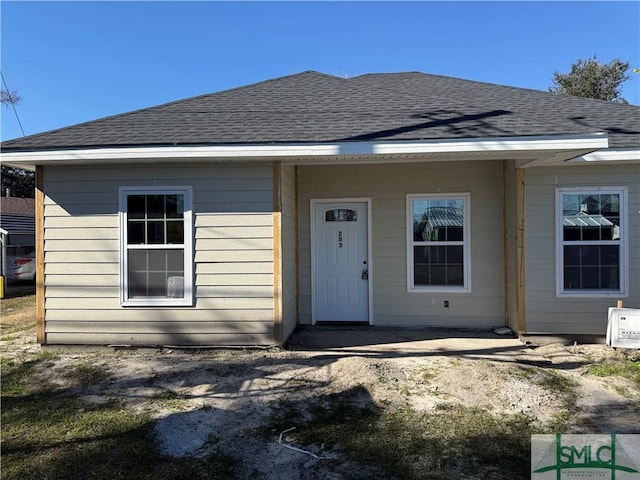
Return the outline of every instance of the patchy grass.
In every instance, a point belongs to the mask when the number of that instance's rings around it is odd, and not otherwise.
[[[589,374],[601,377],[606,377],[615,376],[631,380],[637,388],[640,388],[640,360],[638,359],[626,358],[621,356],[619,357],[608,359],[601,362],[595,363],[588,367],[587,371]]]
[[[173,390],[164,390],[153,395],[150,400],[151,404],[170,410],[175,410],[180,411],[188,408],[187,397],[184,393],[172,391]]]
[[[391,362],[379,360],[371,366],[379,383],[370,380],[371,392],[361,384],[346,391],[314,396],[304,395],[304,401],[279,401],[269,405],[273,414],[259,430],[264,436],[265,445],[274,443],[282,431],[295,427],[285,441],[322,455],[341,453],[336,461],[352,466],[348,478],[374,480],[386,479],[413,480],[465,478],[502,480],[528,478],[530,438],[531,433],[566,432],[577,425],[576,401],[578,387],[561,369],[528,365],[500,367],[495,378],[508,374],[542,388],[556,397],[563,407],[562,412],[542,428],[534,418],[525,414],[498,415],[484,408],[463,406],[456,403],[439,403],[432,411],[433,399],[428,399],[430,411],[419,411],[408,406],[397,407],[421,395],[438,395],[436,383],[456,379],[464,391],[479,388],[472,380],[479,377],[485,385],[493,364],[476,364],[478,374],[464,379],[469,362],[454,357],[435,362],[426,362],[408,374]],[[261,478],[258,468],[250,474],[234,472],[241,461],[250,462],[250,458],[239,459],[222,453],[226,432],[219,427],[207,437],[204,451],[214,452],[206,457],[169,458],[161,455],[155,435],[152,416],[160,407],[173,412],[189,409],[192,392],[173,383],[144,384],[158,393],[142,406],[142,413],[131,411],[108,393],[97,403],[83,402],[78,386],[100,385],[111,380],[106,356],[127,359],[128,352],[110,352],[78,357],[70,366],[49,371],[46,367],[58,365],[59,352],[30,349],[14,357],[0,358],[2,373],[2,479],[158,479],[208,479]],[[232,354],[208,354],[213,359],[202,368],[212,376],[243,376],[255,369],[255,356],[239,352]],[[639,364],[631,355],[616,355],[602,360],[589,359],[589,374],[605,377],[618,376],[630,379],[638,386]],[[31,303],[26,296],[11,306],[3,300],[3,313],[9,309],[10,322],[2,325],[4,338],[25,337],[24,332],[35,327],[34,314],[21,312],[31,310]],[[307,382],[294,377],[287,385],[293,391],[309,388]],[[47,384],[49,373],[66,377],[66,382]],[[377,387],[394,394],[376,403]],[[621,384],[632,392],[635,387],[625,382],[608,382]],[[340,466],[323,459],[329,465],[324,472]]]
[[[29,373],[40,363],[48,361],[48,353],[25,362],[10,365],[7,372],[3,372],[2,393],[2,478],[6,480],[41,479],[61,480],[100,479],[155,479],[160,478],[185,479],[231,479],[236,460],[216,452],[207,458],[171,458],[160,455],[150,419],[144,415],[127,410],[116,399],[103,404],[84,403],[66,389],[55,389],[42,382],[34,384]],[[88,365],[79,365],[74,374],[83,382],[93,375],[100,374]]]
[[[107,370],[102,366],[88,362],[84,362],[77,365],[70,370],[64,373],[64,377],[70,380],[76,384],[82,387],[108,382],[111,378],[111,377]]]
[[[0,357],[0,367],[2,371],[1,419],[2,465],[1,479],[6,480],[38,480],[133,479],[148,480],[162,478],[191,480],[198,479],[231,479],[237,460],[217,451],[204,458],[175,458],[162,456],[157,445],[152,423],[149,417],[126,409],[116,400],[98,404],[83,402],[68,389],[58,389],[47,383],[46,378],[35,374],[36,367],[50,367],[60,354],[54,351],[45,350],[18,358]],[[35,328],[35,297],[31,295],[0,300],[2,341],[10,342],[24,332]],[[67,371],[64,377],[81,386],[93,385],[110,380],[107,369],[84,361]]]
[[[541,387],[551,394],[556,396],[560,401],[562,405],[562,411],[554,415],[551,420],[546,426],[547,432],[566,432],[571,427],[576,426],[579,422],[576,413],[576,407],[578,395],[577,388],[578,385],[576,381],[556,371],[549,368],[520,367],[510,369],[510,373],[533,384]]]
[[[441,370],[435,367],[425,367],[419,370],[418,383],[425,385],[430,385],[434,379],[436,379],[441,372]]]
[[[4,299],[0,300],[0,326],[3,336],[12,333],[25,330],[31,328],[35,328],[36,320],[36,314],[35,295],[24,296]]]
[[[4,399],[6,395],[13,396],[31,394],[47,387],[46,382],[35,383],[31,381],[31,373],[34,367],[42,363],[47,364],[57,354],[47,351],[42,351],[28,360],[20,360],[3,357],[0,362],[2,369],[2,398]]]
[[[5,372],[12,367],[15,366],[15,360],[11,358],[5,357],[0,357],[0,371]]]
[[[571,406],[575,405],[577,394],[577,382],[569,377],[558,372],[550,368],[519,367],[509,368],[509,373],[534,385],[544,388],[545,390],[561,399],[566,406]]]
[[[524,415],[496,416],[482,409],[443,403],[434,413],[422,413],[408,407],[387,409],[372,405],[359,405],[348,395],[325,399],[304,409],[298,405],[286,402],[278,405],[277,413],[261,431],[272,435],[294,426],[298,427],[287,435],[296,443],[302,445],[324,445],[328,448],[337,450],[352,460],[376,467],[384,473],[382,478],[397,478],[411,480],[464,477],[501,479],[526,478],[528,474],[530,439],[531,433],[536,433],[531,417]]]

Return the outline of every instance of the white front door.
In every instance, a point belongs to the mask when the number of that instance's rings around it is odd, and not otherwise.
[[[314,261],[313,298],[315,309],[314,321],[351,322],[369,322],[368,237],[368,214],[366,202],[340,202],[318,203],[313,206],[314,228],[314,246],[313,251]]]

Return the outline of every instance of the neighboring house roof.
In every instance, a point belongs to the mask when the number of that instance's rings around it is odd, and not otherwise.
[[[4,215],[8,214],[19,215],[34,216],[35,212],[35,200],[32,198],[8,197],[0,197],[0,214]]]
[[[640,107],[414,72],[406,73],[369,74],[351,78],[341,78],[310,71],[216,93],[204,95],[4,142],[1,149],[6,152],[101,147],[262,144],[415,140],[560,135],[607,132],[610,148],[640,147]]]
[[[425,215],[429,224],[434,227],[450,227],[448,226],[461,227],[464,223],[464,219],[462,209],[454,207],[431,207],[426,210]]]
[[[603,227],[612,227],[615,225],[601,214],[588,214],[584,212],[576,213],[578,214],[563,217],[563,227],[568,228],[590,228],[594,227],[598,228]]]
[[[34,220],[35,209],[34,198],[0,197],[0,228],[6,231],[10,234],[35,234],[35,218]]]

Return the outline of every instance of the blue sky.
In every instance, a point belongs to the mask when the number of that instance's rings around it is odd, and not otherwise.
[[[16,107],[26,135],[306,70],[348,77],[373,72],[418,71],[541,90],[551,86],[553,70],[567,72],[575,61],[595,56],[604,63],[619,57],[640,69],[640,2],[213,2],[1,2],[1,68],[10,89],[16,89],[24,100]],[[2,140],[22,135],[12,110],[2,107]],[[623,96],[631,103],[640,105],[640,74],[630,73],[632,79],[624,84]]]

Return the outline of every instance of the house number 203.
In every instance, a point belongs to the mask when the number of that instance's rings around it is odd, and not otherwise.
[[[343,248],[343,233],[342,231],[338,231],[338,248]]]

